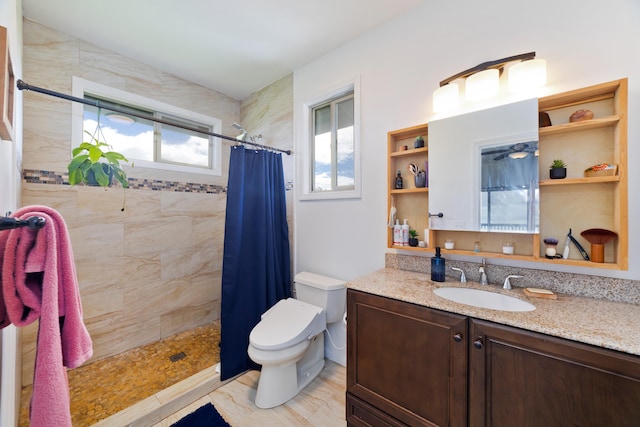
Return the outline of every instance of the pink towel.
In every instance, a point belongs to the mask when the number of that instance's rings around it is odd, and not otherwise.
[[[28,206],[17,211],[13,216],[22,220],[36,215],[45,218],[46,224],[41,230],[31,230],[26,227],[0,232],[0,255],[2,295],[0,299],[0,328],[11,322],[17,326],[25,326],[40,318],[39,324],[30,417],[32,427],[71,427],[70,402],[66,368],[78,367],[92,356],[92,342],[82,318],[82,310],[74,261],[68,230],[61,215],[51,208],[43,206]]]

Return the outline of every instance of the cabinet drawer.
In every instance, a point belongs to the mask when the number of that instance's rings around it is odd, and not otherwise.
[[[402,423],[385,413],[372,406],[367,404],[349,393],[347,393],[346,402],[346,418],[348,426],[359,427],[404,427],[407,425]]]

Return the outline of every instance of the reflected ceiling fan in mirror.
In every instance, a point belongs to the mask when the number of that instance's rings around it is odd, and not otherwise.
[[[482,150],[482,155],[490,155],[499,154],[493,158],[494,161],[498,161],[508,157],[515,159],[519,159],[527,157],[530,153],[534,153],[537,157],[538,153],[537,144],[521,143],[517,143],[508,147],[496,149]]]

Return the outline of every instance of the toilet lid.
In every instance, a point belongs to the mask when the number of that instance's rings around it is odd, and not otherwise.
[[[321,308],[299,300],[289,298],[278,302],[262,316],[262,320],[254,327],[250,334],[250,344],[260,350],[277,350],[289,347],[313,336],[325,329],[326,323],[324,312]]]

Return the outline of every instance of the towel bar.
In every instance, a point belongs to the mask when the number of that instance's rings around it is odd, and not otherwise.
[[[41,217],[33,216],[26,220],[22,220],[14,218],[8,217],[0,217],[0,231],[5,230],[18,228],[23,227],[27,227],[33,230],[38,230],[45,226],[46,220]]]

